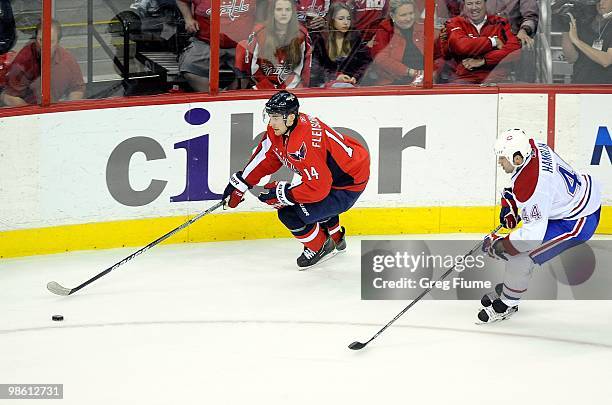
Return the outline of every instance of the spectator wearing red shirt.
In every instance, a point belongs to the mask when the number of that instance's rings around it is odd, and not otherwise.
[[[242,73],[245,82],[250,82],[242,87],[251,87],[255,89],[285,89],[309,86],[311,62],[311,42],[307,30],[298,22],[295,2],[291,0],[274,0],[269,8],[265,24],[258,24],[248,40],[239,43],[236,53],[236,69]]]
[[[6,77],[6,87],[2,95],[2,102],[8,106],[20,106],[39,103],[41,95],[41,61],[42,25],[38,24],[36,28],[36,40],[25,46],[15,57],[9,67]],[[58,44],[61,39],[61,25],[53,19],[51,26],[51,95],[52,101],[58,101],[63,99],[76,100],[83,98],[85,89],[82,73],[74,56]]]
[[[479,84],[485,82],[498,82],[507,80],[508,73],[511,63],[520,58],[520,43],[517,37],[513,34],[508,20],[499,16],[487,15],[486,6],[486,0],[465,0],[463,14],[446,21],[447,43],[442,45],[448,56],[457,63],[452,81],[456,83],[470,83]]]
[[[210,42],[210,24],[211,0],[177,0],[177,5],[185,20],[185,31],[196,34],[182,52],[179,58],[179,69],[190,85],[195,91],[206,92],[209,88]],[[247,38],[252,31],[256,16],[256,0],[222,0],[220,18],[221,33],[220,40],[220,65],[227,65],[233,68],[235,57],[235,48],[238,42]]]

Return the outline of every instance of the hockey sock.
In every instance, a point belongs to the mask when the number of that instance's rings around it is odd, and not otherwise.
[[[342,238],[341,226],[338,224],[337,226],[331,229],[328,229],[328,232],[331,237],[334,241],[335,243],[339,243]]]
[[[526,291],[526,289],[521,290],[509,288],[505,283],[503,286],[502,293],[500,296],[501,301],[506,305],[510,307],[518,305],[519,302],[522,296]]]
[[[308,224],[304,229],[297,231],[292,231],[295,237],[308,248],[316,252],[316,251],[320,250],[327,238],[325,232],[323,232],[319,224],[318,223],[314,224]]]
[[[519,302],[523,295],[527,290],[533,271],[535,265],[528,253],[510,257],[506,264],[506,270],[504,276],[504,280],[502,293],[500,297],[503,302],[510,307],[518,305]]]
[[[341,227],[339,223],[339,216],[335,216],[330,218],[326,221],[320,224],[326,229],[328,234],[331,236],[335,243],[337,243],[341,240],[342,236]]]

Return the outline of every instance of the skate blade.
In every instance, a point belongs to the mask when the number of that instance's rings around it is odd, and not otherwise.
[[[506,318],[502,318],[498,319],[486,322],[483,322],[479,320],[476,322],[474,323],[477,325],[488,325],[496,323],[508,319]]]
[[[474,323],[477,325],[486,325],[495,323],[506,320],[513,316],[519,310],[517,310],[505,316],[491,321],[485,322],[483,322],[479,320]],[[483,308],[482,306],[481,309]]]
[[[327,255],[323,257],[323,258],[313,265],[305,267],[297,267],[299,271],[302,271],[310,269],[319,265],[329,260],[334,257],[338,254],[336,250],[334,250]]]

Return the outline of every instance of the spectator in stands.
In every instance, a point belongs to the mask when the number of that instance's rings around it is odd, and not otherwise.
[[[485,0],[465,0],[463,14],[447,21],[445,29],[448,41],[443,41],[443,47],[448,57],[453,58],[456,64],[454,75],[451,81],[458,83],[469,83],[478,84],[486,82],[498,82],[507,80],[508,73],[512,63],[520,57],[520,44],[518,38],[512,33],[510,25],[507,19],[493,15],[487,15]]]
[[[357,84],[371,61],[370,52],[363,42],[362,37],[355,29],[352,22],[352,11],[345,3],[335,2],[330,7],[327,16],[327,30],[322,32],[313,32],[313,58],[310,86],[333,85],[340,83]]]
[[[372,51],[374,55],[374,64],[370,74],[373,78],[375,85],[406,84],[419,84],[422,80],[424,63],[423,58],[424,41],[423,24],[416,24],[418,14],[413,0],[390,0],[390,18],[384,20],[380,25],[380,29],[376,34]]]
[[[189,84],[195,91],[204,92],[209,90],[210,40],[210,20],[211,0],[176,0],[179,9],[185,20],[185,31],[196,34],[182,52],[179,58],[179,69]],[[234,2],[227,4],[222,3],[221,10],[220,66],[226,65],[233,69],[235,57],[235,49],[238,42],[247,38],[252,31],[256,15],[256,0],[241,0],[240,3]]]
[[[308,87],[310,78],[311,58],[311,45],[310,38],[305,27],[298,22],[295,2],[291,0],[273,0],[269,9],[265,24],[256,24],[254,32],[250,35],[248,40],[240,42],[236,52],[236,68],[241,71],[244,81],[248,83],[242,87],[251,87],[255,89],[280,89],[302,87]]]
[[[297,11],[298,21],[306,27],[309,33],[325,30],[327,23],[326,18],[330,4],[330,0],[296,0],[297,4]]]
[[[537,30],[539,22],[539,9],[537,0],[487,0],[487,14],[492,15],[496,15],[506,18],[510,23],[512,31],[518,38],[521,42],[522,46],[531,49],[534,43],[533,38]],[[463,7],[463,0],[445,0],[449,16],[454,17],[461,14]]]
[[[41,94],[41,63],[42,41],[42,26],[40,22],[36,27],[36,39],[22,48],[10,65],[6,78],[6,87],[2,95],[2,101],[9,106],[18,106],[39,103]],[[85,89],[82,73],[74,56],[65,49],[59,45],[62,35],[60,23],[53,19],[51,23],[51,93],[52,101],[67,100],[77,100],[83,98]]]
[[[9,65],[15,55],[11,51],[16,41],[16,34],[15,21],[10,0],[0,0],[0,93],[4,87],[6,73],[8,70]]]
[[[574,63],[573,70],[572,83],[589,84],[612,84],[612,0],[599,0],[596,6],[597,14],[590,23],[582,23],[578,24],[574,16],[570,14],[569,32],[563,33],[562,44],[565,56],[570,63]]]

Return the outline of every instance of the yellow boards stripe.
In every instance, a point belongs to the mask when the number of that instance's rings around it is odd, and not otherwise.
[[[4,258],[57,253],[78,250],[103,249],[131,246],[140,248],[188,220],[188,216],[180,216],[60,226],[0,232],[0,257]],[[499,207],[419,207],[403,208],[354,208],[341,216],[342,223],[348,230],[349,235],[376,235],[444,233],[480,233],[484,234],[496,226]],[[274,238],[286,238],[292,236],[278,220],[275,212],[229,213],[211,214],[170,238],[163,243],[175,243]],[[598,233],[603,234],[612,234],[612,206],[603,207]]]

